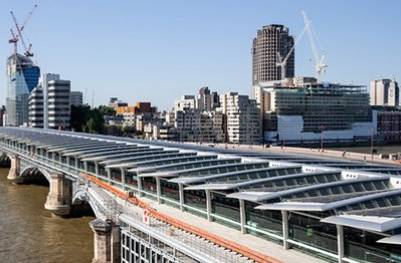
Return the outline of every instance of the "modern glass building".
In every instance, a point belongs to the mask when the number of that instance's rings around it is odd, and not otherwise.
[[[7,83],[6,106],[6,126],[20,126],[28,123],[28,99],[31,91],[37,86],[40,75],[40,68],[34,64],[30,58],[20,54],[16,54],[9,57],[7,61]]]
[[[140,198],[151,199],[175,209],[176,213],[190,213],[235,229],[244,234],[252,235],[281,245],[286,249],[295,249],[322,258],[329,262],[401,262],[401,168],[397,166],[380,165],[275,153],[253,153],[251,158],[247,152],[231,152],[215,149],[205,152],[206,148],[169,143],[144,141],[125,138],[57,131],[44,131],[3,128],[0,132],[0,143],[5,147],[32,154],[38,159],[75,174],[89,174],[125,191],[131,192]]]

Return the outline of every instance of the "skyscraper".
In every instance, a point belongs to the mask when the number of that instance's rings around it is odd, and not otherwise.
[[[277,65],[280,56],[283,61],[294,44],[294,38],[289,35],[289,29],[282,25],[271,24],[271,25],[263,26],[262,29],[258,30],[256,38],[254,38],[252,52],[253,60],[252,81],[253,85],[263,82],[277,80],[281,80],[281,68]],[[294,67],[294,58],[295,52],[292,52],[286,63],[285,77],[287,78],[294,77],[295,68]]]
[[[30,58],[19,54],[16,54],[9,57],[7,61],[7,84],[6,107],[7,114],[6,117],[6,126],[20,126],[28,123],[28,98],[31,91],[37,86],[40,75],[40,68],[34,64]]]

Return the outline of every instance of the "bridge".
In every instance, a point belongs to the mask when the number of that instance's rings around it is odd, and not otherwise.
[[[7,179],[22,182],[44,178],[49,182],[49,191],[44,207],[58,216],[67,216],[73,206],[85,203],[91,207],[96,217],[90,224],[94,234],[94,262],[300,262],[325,262],[329,261],[348,262],[401,262],[401,237],[398,233],[401,228],[401,167],[269,152],[259,152],[209,148],[200,146],[51,130],[20,128],[0,128],[0,150],[3,154],[2,159],[11,162]]]

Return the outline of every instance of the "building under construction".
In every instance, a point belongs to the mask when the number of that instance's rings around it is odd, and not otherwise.
[[[255,86],[255,96],[258,102],[263,118],[264,136],[265,141],[272,143],[291,144],[309,143],[318,142],[323,139],[328,142],[337,142],[365,140],[370,138],[376,131],[375,119],[372,115],[369,103],[369,95],[365,86],[348,85],[329,83],[318,83],[315,78],[307,78],[299,77],[288,79],[282,81],[261,83]]]
[[[40,75],[40,68],[34,64],[29,57],[16,53],[8,58],[7,63],[7,84],[6,107],[7,112],[6,119],[6,126],[20,126],[28,123],[28,100],[30,92],[37,86]]]

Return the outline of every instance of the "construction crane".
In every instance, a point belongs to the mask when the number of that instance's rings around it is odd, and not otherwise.
[[[326,71],[326,69],[328,66],[325,61],[325,54],[321,54],[318,49],[315,42],[315,38],[312,31],[311,26],[310,27],[311,22],[304,11],[302,11],[302,14],[304,22],[308,36],[312,51],[314,57],[316,76],[316,77],[319,83],[322,77],[322,76]]]
[[[32,44],[30,44],[27,46],[23,37],[22,32],[31,18],[34,12],[38,5],[34,5],[33,9],[30,11],[27,17],[21,27],[20,27],[14,14],[13,11],[10,11],[14,24],[16,28],[17,33],[16,35],[12,29],[10,29],[10,30],[12,37],[9,41],[10,44],[11,42],[14,46],[14,51],[15,55],[17,54],[18,44],[20,40],[25,51],[26,52],[24,54],[28,57],[32,57],[34,54],[31,52]]]
[[[278,63],[277,61],[276,66],[281,68],[281,80],[284,80],[286,75],[286,66],[287,62],[291,55],[294,51],[296,46],[299,42],[308,27],[310,22],[309,21],[307,25],[306,23],[301,33],[298,36],[293,45],[287,54],[283,60],[283,58],[279,52],[277,52],[277,57]]]

